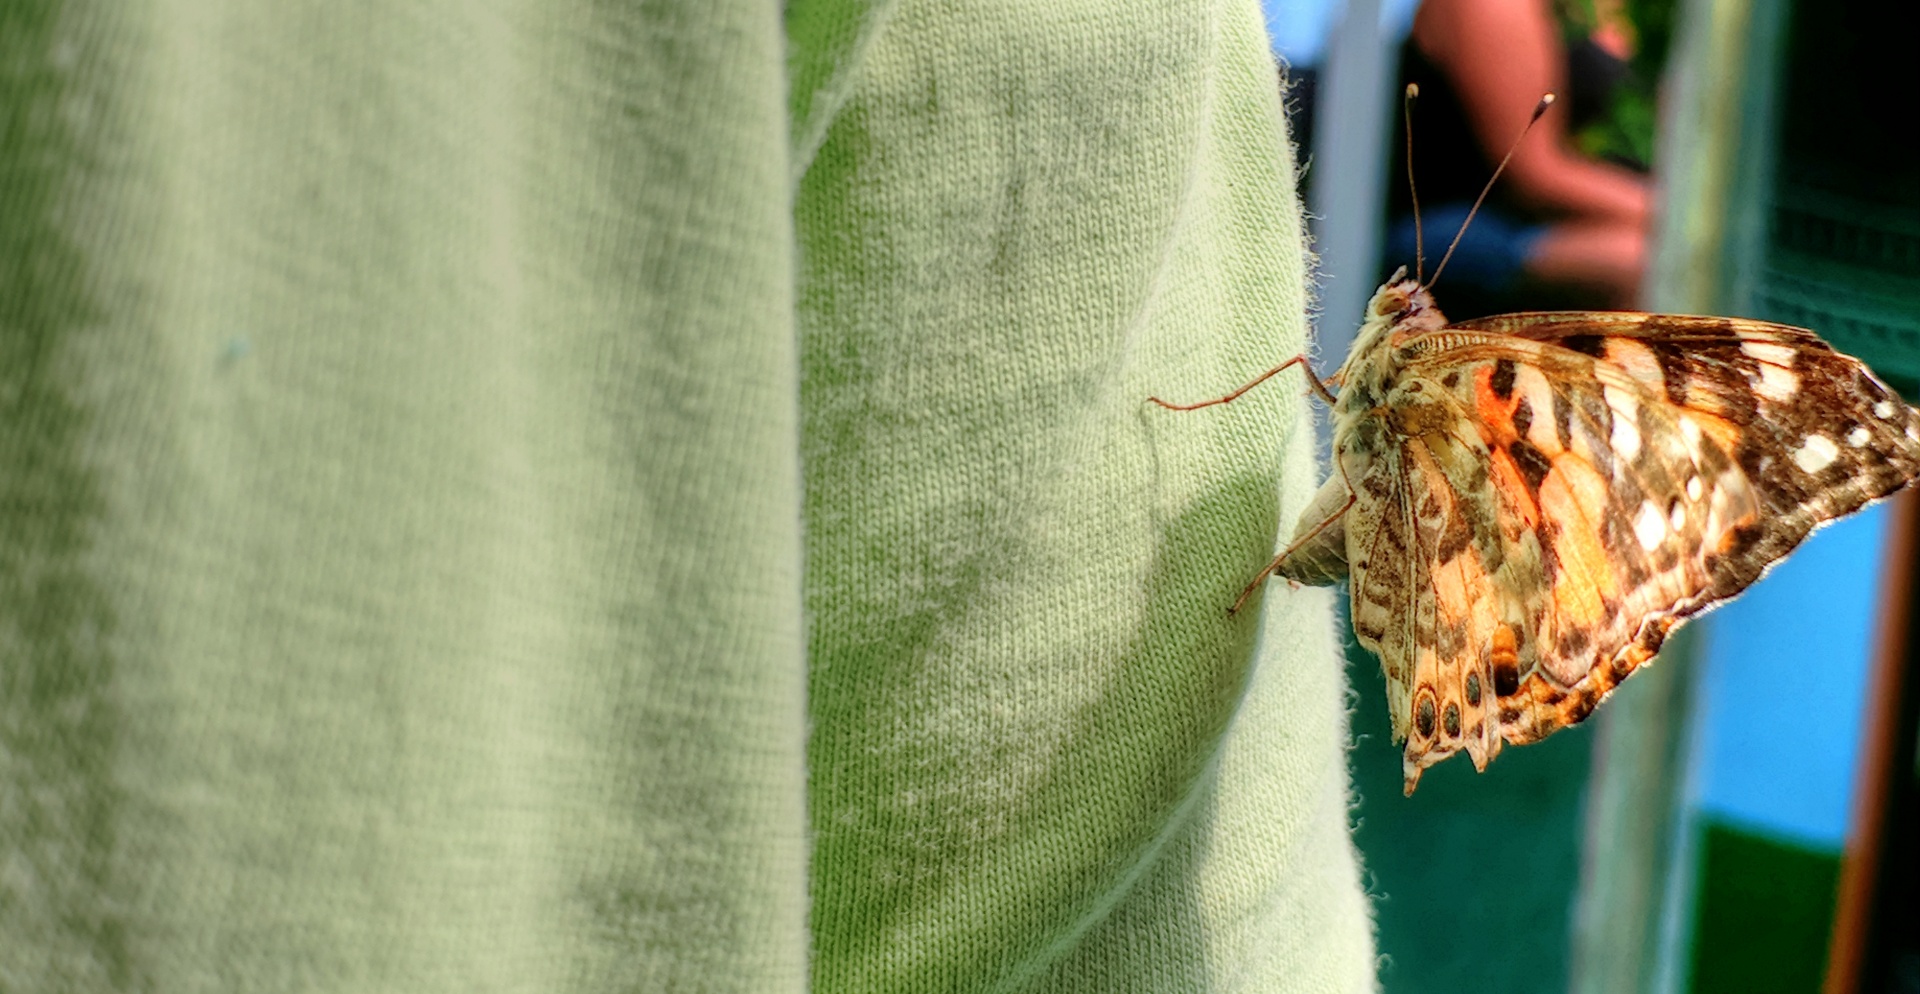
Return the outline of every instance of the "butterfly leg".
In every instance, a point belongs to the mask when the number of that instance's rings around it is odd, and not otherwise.
[[[1341,518],[1357,501],[1357,496],[1349,486],[1347,498],[1339,508],[1301,535],[1280,553],[1250,582],[1227,612],[1229,616],[1235,615],[1253,594],[1284,562],[1287,558]]]
[[[1187,411],[1230,402],[1271,377],[1292,366],[1300,366],[1312,389],[1322,400],[1331,406],[1336,400],[1335,395],[1328,389],[1323,381],[1315,375],[1307,364],[1306,354],[1300,354],[1269,370],[1225,396],[1188,405],[1177,405],[1155,397],[1148,397],[1149,401],[1170,410]]]

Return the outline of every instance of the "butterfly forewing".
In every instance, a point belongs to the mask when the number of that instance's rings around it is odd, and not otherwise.
[[[1684,415],[1681,426],[1716,441],[1738,466],[1761,504],[1760,518],[1734,536],[1726,549],[1711,550],[1716,596],[1724,598],[1742,590],[1820,524],[1849,513],[1906,485],[1920,469],[1920,425],[1913,410],[1857,360],[1836,351],[1809,330],[1765,322],[1733,318],[1615,313],[1543,312],[1507,315],[1464,322],[1455,327],[1554,343],[1627,372],[1644,386],[1658,410]]]

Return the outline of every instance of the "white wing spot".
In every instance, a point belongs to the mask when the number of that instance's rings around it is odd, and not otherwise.
[[[1741,349],[1743,353],[1762,362],[1789,367],[1794,364],[1795,350],[1789,346],[1771,342],[1748,340],[1742,342]]]
[[[1532,365],[1521,364],[1516,367],[1514,394],[1525,399],[1536,416],[1526,436],[1547,455],[1557,454],[1560,449],[1553,418],[1541,415],[1552,410],[1553,398],[1552,386],[1542,372]]]
[[[1651,501],[1644,501],[1634,523],[1636,536],[1643,550],[1651,551],[1659,545],[1665,536],[1667,527],[1666,519]]]
[[[1608,406],[1617,416],[1630,421],[1637,420],[1637,399],[1631,392],[1611,386],[1604,386],[1603,396]]]
[[[1691,476],[1686,480],[1685,488],[1688,498],[1696,501],[1700,499],[1703,489],[1700,478],[1696,476]]]
[[[1631,394],[1608,386],[1602,393],[1613,415],[1609,445],[1622,460],[1633,460],[1640,451],[1641,438],[1637,428],[1637,402]]]
[[[1653,389],[1656,394],[1664,392],[1665,378],[1658,359],[1653,350],[1640,342],[1625,338],[1610,338],[1606,341],[1605,354],[1606,360],[1624,370],[1635,380]]]
[[[1830,439],[1823,435],[1814,434],[1806,437],[1802,446],[1793,455],[1794,462],[1804,472],[1815,473],[1830,466],[1839,455],[1839,447]]]
[[[1638,431],[1632,422],[1623,419],[1615,418],[1610,443],[1612,449],[1624,460],[1633,460],[1639,452],[1641,441]]]
[[[1887,400],[1883,400],[1876,403],[1873,408],[1873,413],[1878,417],[1884,419],[1888,419],[1892,417],[1896,408],[1893,403]]]
[[[1701,430],[1693,418],[1683,415],[1678,420],[1679,430],[1688,449],[1697,459],[1702,435]]]
[[[1846,440],[1849,445],[1855,447],[1864,446],[1871,437],[1870,431],[1864,427],[1856,427],[1847,435]]]
[[[1677,501],[1670,507],[1669,522],[1672,529],[1677,532],[1684,526],[1686,519],[1685,506]]]
[[[1751,381],[1754,391],[1763,398],[1776,402],[1783,402],[1791,398],[1797,391],[1799,376],[1789,370],[1774,365],[1764,364],[1759,367],[1758,376]]]

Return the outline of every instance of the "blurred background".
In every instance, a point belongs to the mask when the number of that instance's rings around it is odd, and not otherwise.
[[[1340,362],[1367,296],[1396,266],[1416,264],[1400,107],[1405,82],[1422,88],[1412,120],[1428,274],[1465,217],[1467,206],[1546,89],[1562,99],[1528,138],[1449,264],[1435,297],[1454,320],[1511,310],[1576,307],[1742,315],[1812,327],[1914,399],[1920,376],[1920,170],[1908,124],[1916,74],[1906,10],[1884,0],[1267,0],[1319,262],[1318,361],[1324,370]],[[1746,595],[1688,628],[1587,723],[1538,745],[1508,750],[1481,775],[1462,759],[1431,769],[1414,798],[1403,798],[1378,665],[1366,651],[1350,647],[1358,834],[1375,902],[1386,992],[1920,992],[1920,626],[1916,626],[1916,502],[1902,497],[1824,530]]]

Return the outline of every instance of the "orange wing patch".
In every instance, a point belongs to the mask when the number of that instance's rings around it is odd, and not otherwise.
[[[1584,627],[1597,624],[1603,619],[1606,601],[1618,594],[1600,526],[1611,512],[1609,484],[1589,463],[1567,452],[1556,459],[1539,487],[1541,514],[1546,520],[1558,523],[1550,539],[1552,556],[1558,565],[1553,574],[1552,598],[1564,623]]]

